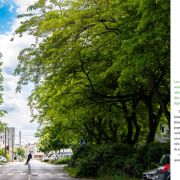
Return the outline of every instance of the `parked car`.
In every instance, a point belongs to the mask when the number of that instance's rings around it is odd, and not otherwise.
[[[60,152],[56,154],[50,154],[47,156],[43,158],[42,157],[42,161],[46,162],[49,161],[54,161],[59,159],[63,157],[71,157],[73,154],[71,151],[69,152]]]
[[[60,152],[58,156],[58,160],[59,159],[63,157],[70,157],[74,154],[71,152]]]
[[[170,180],[170,155],[168,154],[164,154],[161,159],[160,162],[160,167],[157,168],[143,173],[142,175],[142,179],[145,180]]]
[[[7,161],[7,160],[4,156],[0,156],[0,162],[6,163]]]
[[[57,159],[57,154],[52,155],[49,159],[49,160],[53,161]]]
[[[50,159],[53,154],[49,154],[49,155],[43,158],[42,157],[42,161],[46,162],[50,160]]]
[[[64,157],[71,157],[73,153],[71,152],[59,152],[61,153],[56,153],[58,154],[52,155],[49,159],[49,160],[54,161]]]

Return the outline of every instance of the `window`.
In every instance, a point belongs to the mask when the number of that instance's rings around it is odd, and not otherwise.
[[[161,126],[161,131],[164,135],[165,131],[165,127],[163,126]]]

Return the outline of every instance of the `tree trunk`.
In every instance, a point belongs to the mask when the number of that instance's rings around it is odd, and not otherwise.
[[[152,103],[152,98],[149,98],[149,101],[145,103],[147,103],[148,112],[149,126],[149,131],[146,142],[147,144],[150,143],[154,142],[154,138],[155,138],[156,131],[158,124],[157,120],[153,112]]]
[[[112,143],[117,143],[118,141],[118,127],[119,125],[115,123],[114,124],[110,118],[109,122],[109,126],[111,131],[111,138],[110,138]]]
[[[163,99],[161,94],[158,89],[157,82],[156,84],[155,78],[153,72],[151,72],[150,76],[150,80],[152,88],[157,98],[164,113],[164,114],[168,121],[169,127],[170,129],[170,113],[167,108],[167,104]],[[171,98],[169,97],[168,97],[169,99]]]
[[[133,145],[138,141],[140,133],[140,127],[137,122],[136,115],[135,111],[134,113],[133,111],[133,122],[136,129],[135,132],[134,138],[132,142]]]

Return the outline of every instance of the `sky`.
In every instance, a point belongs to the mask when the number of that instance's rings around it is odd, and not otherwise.
[[[38,123],[30,123],[31,118],[29,109],[27,105],[27,98],[30,94],[32,89],[32,85],[24,86],[21,93],[16,93],[15,91],[18,78],[13,75],[14,70],[18,62],[17,57],[19,52],[24,48],[29,46],[35,41],[33,37],[26,35],[22,37],[15,36],[14,41],[10,41],[14,35],[14,31],[18,26],[21,20],[15,17],[19,14],[21,14],[26,12],[27,7],[35,2],[35,0],[0,0],[0,51],[4,56],[0,59],[3,63],[2,67],[4,80],[4,90],[3,94],[4,103],[0,107],[0,109],[4,109],[8,112],[1,120],[7,123],[9,127],[15,127],[16,135],[16,144],[20,143],[19,142],[19,131],[21,131],[22,141],[21,139],[22,144],[37,142],[37,138],[34,137],[34,133],[35,133],[38,127]]]

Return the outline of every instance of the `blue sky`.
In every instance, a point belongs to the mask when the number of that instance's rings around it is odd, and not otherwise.
[[[9,0],[3,1],[1,0],[0,3],[0,33],[5,33],[11,30],[13,22],[17,15],[17,5],[12,1],[7,1]]]
[[[0,107],[0,109],[5,109],[8,113],[0,120],[7,123],[9,127],[16,127],[16,143],[18,143],[18,135],[20,130],[22,133],[22,142],[25,144],[34,142],[38,140],[34,138],[34,134],[38,126],[37,123],[30,123],[31,118],[29,109],[27,105],[27,98],[30,94],[32,89],[32,85],[24,87],[22,90],[22,93],[14,93],[17,85],[18,78],[13,75],[14,70],[18,62],[17,57],[19,53],[22,49],[30,46],[36,40],[31,36],[25,35],[21,38],[17,36],[14,37],[14,41],[9,41],[14,35],[15,29],[18,27],[21,20],[16,18],[17,14],[21,14],[25,13],[28,6],[37,0],[0,0],[0,51],[3,55],[1,61],[3,61],[3,66],[1,67],[3,72],[4,82],[3,87],[4,85],[4,97],[3,95],[4,103]]]

